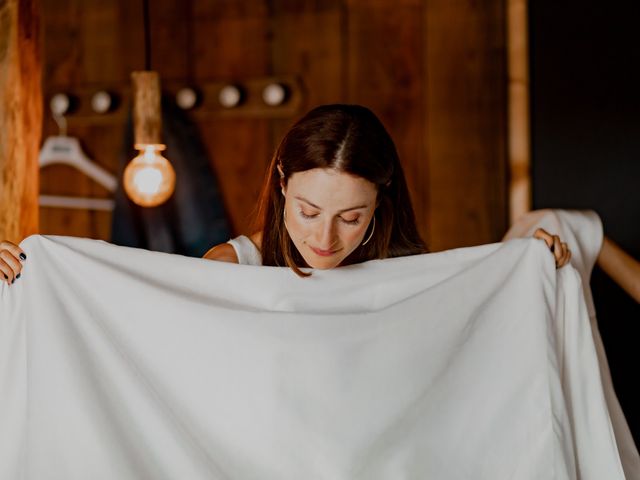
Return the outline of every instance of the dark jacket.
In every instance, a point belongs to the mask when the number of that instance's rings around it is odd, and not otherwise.
[[[173,195],[163,204],[157,207],[143,208],[133,203],[126,195],[121,181],[115,196],[116,205],[113,213],[111,241],[116,244],[190,256],[201,257],[213,245],[224,242],[230,238],[230,229],[217,183],[207,152],[201,140],[197,127],[182,110],[170,100],[162,98],[163,140],[167,147],[163,155],[170,160],[176,174],[176,186]],[[127,123],[118,179],[122,179],[125,166],[138,154],[133,148],[133,133],[131,116]]]

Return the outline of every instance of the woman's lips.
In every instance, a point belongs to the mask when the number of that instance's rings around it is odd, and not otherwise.
[[[338,250],[324,250],[315,248],[310,246],[311,250],[316,254],[320,256],[327,257],[334,255]]]

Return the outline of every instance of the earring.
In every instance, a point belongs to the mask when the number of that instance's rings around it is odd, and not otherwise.
[[[368,237],[361,245],[363,246],[367,244],[371,239],[375,230],[376,223],[376,219],[374,214],[372,225],[372,229]]]

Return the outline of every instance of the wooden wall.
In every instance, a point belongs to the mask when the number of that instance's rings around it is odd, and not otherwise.
[[[242,81],[273,76],[295,76],[300,79],[303,96],[299,106],[287,115],[193,114],[211,156],[235,233],[246,233],[264,172],[274,149],[286,129],[305,112],[319,104],[339,102],[364,104],[377,113],[394,138],[407,174],[420,230],[433,250],[498,241],[507,223],[506,161],[505,0],[322,0],[153,0],[151,6],[152,68],[159,71],[164,85],[196,84],[223,81]],[[142,2],[123,0],[43,0],[45,100],[57,91],[88,92],[101,88],[124,89],[128,86],[130,71],[144,68]],[[107,117],[69,115],[69,133],[78,136],[93,159],[115,173],[122,144],[126,103],[117,112]],[[41,232],[109,239],[110,223],[109,213],[42,208]],[[41,171],[42,193],[108,196],[106,192],[78,173],[57,166]],[[55,133],[55,124],[48,118],[44,126],[45,135]]]
[[[38,231],[37,204],[38,173],[37,164],[42,115],[40,42],[39,33],[39,14],[37,0],[0,0],[0,239],[16,242]]]

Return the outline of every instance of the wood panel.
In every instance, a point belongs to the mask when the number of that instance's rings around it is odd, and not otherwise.
[[[17,243],[25,237],[37,232],[38,219],[37,198],[37,155],[41,129],[41,74],[39,22],[39,11],[35,0],[0,0],[0,239],[6,239]]]
[[[428,168],[424,140],[425,126],[423,112],[423,99],[425,88],[424,64],[422,60],[424,53],[424,6],[419,2],[412,1],[371,3],[351,1],[348,11],[348,69],[349,101],[370,107],[382,120],[395,142],[408,183],[420,233],[429,244],[429,204],[426,190],[428,186]]]
[[[427,0],[426,29],[427,33],[426,86],[427,148],[430,174],[429,191],[431,242],[434,249],[440,249],[485,243],[499,240],[506,229],[505,150],[505,101],[504,9],[503,0],[473,1]]]
[[[195,77],[199,79],[236,81],[241,83],[244,78],[267,75],[269,71],[269,22],[266,1],[252,0],[242,2],[222,1],[196,2],[197,7],[194,11]],[[199,124],[202,136],[209,150],[213,168],[217,175],[226,208],[235,233],[250,233],[253,214],[266,168],[273,148],[269,138],[269,118],[218,118]]]
[[[297,116],[301,116],[314,107],[323,104],[341,103],[347,101],[347,92],[346,63],[347,59],[345,27],[345,9],[341,1],[316,2],[312,1],[278,1],[271,2],[270,23],[271,40],[270,44],[271,70],[274,75],[295,74],[299,76],[304,86],[304,102]],[[274,146],[278,144],[297,117],[273,122],[271,126],[271,139]]]
[[[171,85],[226,81],[237,82],[264,76],[296,76],[303,85],[302,104],[289,117],[213,115],[194,115],[218,177],[225,205],[236,233],[249,233],[251,216],[267,164],[277,143],[292,123],[307,110],[319,104],[341,102],[365,104],[378,114],[396,142],[413,198],[420,231],[434,250],[499,240],[506,227],[506,167],[505,0],[474,1],[420,0],[332,0],[324,2],[313,0],[158,0],[151,2],[152,64]],[[106,0],[98,5],[80,0],[43,0],[45,15],[46,91],[99,87],[106,84],[127,84],[130,72],[144,65],[141,1]],[[98,124],[70,120],[70,133],[80,136],[87,151],[106,169],[116,172],[124,126],[121,122]],[[44,231],[67,231],[84,236],[108,238],[110,220],[89,212],[64,212],[48,208],[41,223]],[[63,169],[43,172],[43,189],[50,193],[69,188],[79,194],[106,195],[98,186]],[[52,121],[46,121],[45,132],[56,132]]]
[[[43,0],[44,20],[44,54],[46,63],[45,78],[46,102],[52,92],[67,92],[72,94],[80,87],[92,87],[97,90],[107,85],[128,81],[128,74],[120,64],[127,53],[134,55],[139,51],[133,46],[128,50],[121,42],[118,27],[120,18],[119,3],[114,0],[93,4],[88,9],[86,3],[78,0]],[[113,173],[117,172],[124,130],[124,122],[108,124],[95,124],[77,121],[71,114],[68,120],[68,134],[79,138],[84,152],[95,162]],[[40,232],[48,234],[83,236],[108,240],[110,236],[111,213],[107,212],[46,207],[40,209]],[[111,195],[101,186],[83,174],[69,167],[54,165],[40,171],[40,191],[44,194],[107,198]],[[46,104],[44,127],[44,136],[59,134]],[[125,55],[114,55],[120,51]]]

